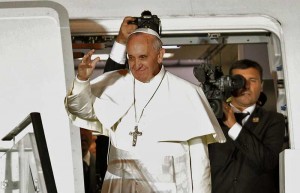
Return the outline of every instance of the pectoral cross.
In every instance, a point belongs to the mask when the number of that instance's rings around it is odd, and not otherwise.
[[[131,132],[128,134],[133,136],[132,146],[136,146],[137,138],[137,137],[142,135],[142,132],[138,131],[138,126],[135,126],[134,131],[135,132]]]

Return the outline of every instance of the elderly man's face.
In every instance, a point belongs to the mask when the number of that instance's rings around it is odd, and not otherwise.
[[[129,66],[132,73],[134,77],[138,80],[142,82],[146,82],[150,81],[153,77],[159,73],[161,68],[161,64],[163,59],[164,49],[156,50],[153,46],[153,42],[155,38],[156,37],[148,34],[132,34],[127,43],[127,49]]]

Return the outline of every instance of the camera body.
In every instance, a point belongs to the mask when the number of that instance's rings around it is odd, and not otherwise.
[[[161,22],[157,15],[152,15],[150,11],[146,10],[141,13],[141,17],[135,17],[135,21],[131,22],[128,23],[130,24],[134,24],[138,26],[138,28],[149,28],[155,31],[160,35],[161,35]]]
[[[224,75],[220,66],[216,66],[215,69],[211,69],[208,64],[201,64],[198,66],[194,67],[193,71],[195,76],[201,84],[203,90],[214,113],[217,118],[223,118],[223,107],[222,103],[228,98],[232,95],[236,94],[238,90],[244,88],[245,84],[245,80],[243,76],[239,75],[230,76],[228,75]]]

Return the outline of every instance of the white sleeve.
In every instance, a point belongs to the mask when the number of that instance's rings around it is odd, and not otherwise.
[[[104,132],[101,124],[94,113],[93,104],[95,100],[95,96],[91,93],[91,89],[89,81],[82,81],[75,79],[73,83],[73,87],[71,92],[65,97],[65,106],[69,117],[72,123],[77,126],[80,127],[91,130],[97,131],[101,133],[103,133]]]
[[[208,155],[208,148],[206,142],[204,141],[199,137],[192,139],[188,141],[190,147],[191,165],[192,179],[193,189],[193,193],[211,193],[211,178],[210,163]]]
[[[230,137],[234,140],[237,138],[242,129],[242,127],[239,123],[235,123],[229,130],[228,133],[229,137]]]
[[[125,64],[126,58],[126,46],[115,41],[112,48],[110,55],[110,58],[115,62],[121,64]]]
[[[85,81],[82,81],[77,78],[77,75],[73,83],[73,85],[72,92],[71,90],[72,95],[78,94],[82,91],[87,87],[89,86],[89,80]]]

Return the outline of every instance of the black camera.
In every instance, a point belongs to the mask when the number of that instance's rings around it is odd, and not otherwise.
[[[134,24],[138,26],[138,28],[149,28],[155,31],[160,35],[161,35],[161,22],[157,15],[152,15],[150,11],[146,10],[141,13],[141,17],[136,17],[134,21],[133,22],[129,22],[129,24]]]
[[[213,111],[217,118],[223,118],[223,113],[222,102],[232,95],[236,95],[237,91],[245,87],[245,80],[243,76],[239,75],[235,75],[231,76],[227,75],[224,75],[220,66],[217,66],[212,70],[209,65],[205,63],[203,63],[198,66],[195,66],[193,70],[194,75],[201,84],[203,90],[206,96]]]

